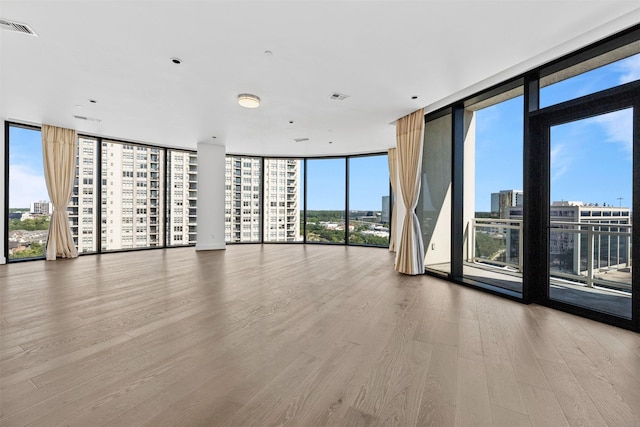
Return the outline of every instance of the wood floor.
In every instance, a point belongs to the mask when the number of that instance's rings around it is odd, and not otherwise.
[[[526,306],[426,276],[408,277],[393,271],[393,255],[383,249],[335,246],[293,245],[234,245],[223,251],[195,252],[193,247],[91,256],[53,262],[41,261],[0,266],[1,339],[0,344],[0,426],[75,426],[276,426],[379,426],[539,426],[640,426],[640,335],[538,306]]]

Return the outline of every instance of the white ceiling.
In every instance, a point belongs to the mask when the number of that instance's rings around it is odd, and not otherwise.
[[[0,116],[6,120],[69,127],[85,133],[175,147],[195,149],[199,140],[224,144],[228,153],[271,155],[328,155],[384,151],[395,144],[394,120],[424,106],[429,111],[639,22],[640,2],[634,1],[354,1],[62,1],[0,0],[0,17],[29,24],[39,37],[0,30]],[[235,96],[246,91],[262,97],[262,105],[256,110],[241,108]],[[333,91],[349,95],[343,102],[328,99]],[[73,114],[102,119],[99,123],[80,121]],[[175,66],[169,58],[180,57],[184,63]],[[309,138],[308,142],[294,142],[293,138]]]

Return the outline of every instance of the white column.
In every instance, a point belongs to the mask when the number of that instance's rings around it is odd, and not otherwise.
[[[224,225],[225,213],[225,146],[207,142],[199,142],[197,146],[198,159],[198,183],[197,206],[197,237],[196,250],[216,250],[225,249]]]

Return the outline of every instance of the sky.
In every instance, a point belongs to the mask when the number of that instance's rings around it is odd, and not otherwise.
[[[626,110],[554,127],[551,131],[551,200],[569,200],[630,207],[632,190],[632,151],[631,110]],[[523,98],[521,96],[478,111],[476,115],[475,211],[489,211],[491,193],[503,190],[522,190],[522,124]],[[49,200],[43,174],[40,131],[11,126],[10,131],[10,150],[9,207],[28,207],[32,201]],[[540,92],[540,104],[544,107],[628,82],[640,79],[640,54],[622,60],[543,88]],[[387,156],[351,157],[349,179],[349,209],[354,210],[381,210],[382,197],[389,193]],[[309,159],[307,163],[307,207],[311,210],[338,210],[345,208],[345,159]]]
[[[28,208],[33,201],[50,201],[46,187],[43,169],[41,134],[39,130],[27,129],[11,126],[9,138],[9,208]]]

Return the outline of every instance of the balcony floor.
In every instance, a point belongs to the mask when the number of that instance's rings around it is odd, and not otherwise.
[[[562,280],[554,280],[551,285],[550,292],[551,299],[611,314],[625,318],[631,318],[631,294],[599,287],[589,288]],[[465,263],[463,267],[464,278],[498,287],[519,293],[522,293],[522,274],[509,271],[503,269],[480,264]],[[450,264],[427,264],[427,268],[442,272],[450,272]]]

